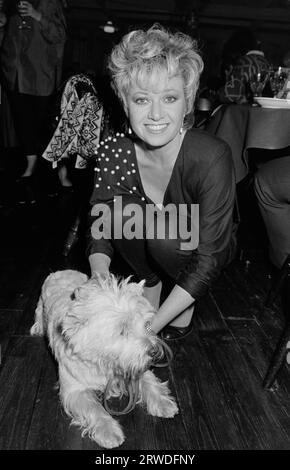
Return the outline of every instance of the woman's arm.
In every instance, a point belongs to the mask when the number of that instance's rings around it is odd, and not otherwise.
[[[40,12],[35,8],[33,6],[30,2],[26,1],[23,1],[18,4],[18,10],[22,18],[23,17],[30,17],[34,19],[35,21],[40,22],[42,16]]]
[[[107,275],[109,272],[110,265],[111,261],[110,257],[103,253],[94,253],[90,255],[89,256],[89,262],[91,270],[91,275],[93,278],[95,274],[103,274]]]
[[[64,43],[66,39],[66,22],[64,14],[61,7],[59,3],[54,0],[49,2],[49,4],[46,0],[40,4],[39,11],[42,16],[40,21],[41,31],[46,40],[52,43]]]
[[[151,327],[152,330],[157,333],[167,324],[169,323],[181,313],[193,304],[194,300],[188,292],[179,286],[175,285],[171,292],[159,309],[153,320]]]
[[[27,1],[23,1],[19,11],[23,17],[31,17],[40,24],[42,34],[47,41],[53,43],[63,43],[66,38],[66,28],[65,19],[60,5],[54,0],[49,2],[45,1],[41,2],[38,9],[34,8],[32,4]]]
[[[113,255],[113,247],[110,239],[95,237],[93,228],[96,221],[97,217],[91,214],[90,214],[88,218],[87,243],[87,255],[89,262],[91,270],[91,274],[92,278],[96,273],[103,274],[108,274],[110,269],[111,259]],[[94,209],[95,205],[93,205],[92,211],[94,214]],[[94,198],[95,196],[95,190],[94,192]]]

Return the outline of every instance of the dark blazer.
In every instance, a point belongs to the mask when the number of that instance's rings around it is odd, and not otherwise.
[[[15,8],[8,12],[8,18],[3,41],[1,53],[1,58],[2,78],[7,87],[11,90],[17,89],[21,93],[39,96],[49,96],[59,84],[62,64],[63,53],[66,36],[66,25],[65,20],[59,0],[31,0],[32,5],[43,15],[40,22],[28,17],[25,18],[29,28],[21,28],[21,19]]]

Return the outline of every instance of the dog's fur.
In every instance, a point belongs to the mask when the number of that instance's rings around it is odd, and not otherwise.
[[[120,381],[113,379],[118,377],[139,378],[138,402],[145,405],[149,414],[166,418],[173,417],[178,411],[175,401],[171,396],[167,384],[160,382],[149,368],[153,355],[161,351],[160,342],[157,336],[149,333],[145,326],[154,317],[154,311],[151,305],[142,295],[144,282],[135,283],[124,280],[117,280],[112,274],[104,279],[100,277],[96,280],[89,280],[85,274],[72,270],[67,270],[54,273],[48,276],[43,285],[41,295],[37,305],[35,322],[31,329],[31,335],[42,335],[47,334],[52,351],[58,362],[59,372],[60,398],[65,410],[72,418],[72,422],[82,428],[82,435],[87,435],[101,446],[111,448],[121,445],[125,438],[120,424],[101,405],[100,398],[108,384],[112,384],[107,397],[120,396],[124,393],[124,387],[120,386]]]

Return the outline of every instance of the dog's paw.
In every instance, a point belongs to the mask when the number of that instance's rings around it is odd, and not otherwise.
[[[121,427],[117,421],[113,419],[103,421],[101,427],[100,425],[96,428],[90,432],[90,437],[94,440],[101,446],[108,449],[118,447],[124,442],[125,438],[124,434]]]
[[[174,398],[173,398],[169,396],[163,396],[158,399],[158,400],[147,403],[147,405],[148,413],[152,415],[153,416],[155,416],[163,418],[173,418],[177,413],[178,415],[178,408]]]

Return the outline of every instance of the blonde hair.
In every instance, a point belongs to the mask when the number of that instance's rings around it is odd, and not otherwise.
[[[195,98],[199,83],[200,76],[203,69],[203,61],[198,52],[196,41],[187,35],[180,32],[175,33],[171,33],[158,24],[155,24],[147,30],[136,30],[129,33],[124,36],[119,44],[114,47],[108,61],[108,67],[111,75],[113,88],[122,101],[128,92],[132,83],[141,83],[157,72],[166,71],[169,78],[179,75],[183,78],[185,99],[187,106],[187,114],[192,113]]]

